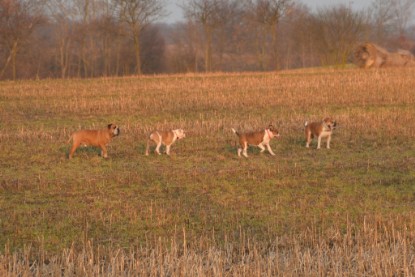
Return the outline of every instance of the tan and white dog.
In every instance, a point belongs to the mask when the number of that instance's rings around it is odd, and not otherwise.
[[[161,155],[160,150],[161,144],[165,145],[166,149],[166,154],[170,156],[170,149],[172,144],[177,140],[182,139],[186,137],[185,133],[183,129],[173,129],[175,130],[165,131],[155,131],[150,134],[148,139],[147,144],[145,155],[149,155],[150,142],[155,142],[157,145],[155,151],[158,155]]]
[[[330,145],[331,137],[333,131],[336,127],[337,123],[330,118],[331,117],[326,117],[320,122],[313,122],[311,123],[305,122],[306,147],[309,148],[310,143],[313,138],[317,137],[318,142],[317,147],[317,149],[320,149],[321,143],[321,139],[327,137],[327,149],[330,149]]]
[[[72,140],[73,142],[72,147],[69,153],[69,159],[71,159],[74,153],[78,147],[82,145],[85,146],[93,146],[101,148],[101,157],[108,158],[107,151],[106,147],[113,137],[120,135],[120,130],[118,126],[114,124],[108,124],[107,128],[99,130],[80,130],[73,133],[69,139],[68,143]]]
[[[247,150],[248,146],[251,145],[256,146],[260,148],[262,153],[264,152],[266,147],[269,153],[273,156],[275,156],[275,154],[272,150],[269,144],[271,139],[275,137],[280,137],[279,132],[270,124],[266,129],[258,131],[244,133],[240,133],[235,130],[232,127],[232,131],[239,137],[239,141],[240,147],[238,147],[238,156],[240,157],[242,153],[246,157],[248,157]]]

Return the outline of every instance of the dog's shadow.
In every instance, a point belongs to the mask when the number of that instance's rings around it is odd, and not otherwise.
[[[296,149],[300,147],[306,148],[306,143],[305,139],[299,137],[297,138],[286,140],[283,141],[284,145],[290,147],[288,148]],[[314,142],[317,144],[317,141]]]
[[[240,148],[240,144],[235,140],[226,140],[222,149],[221,148],[221,153],[223,152],[230,156],[234,156],[238,158],[239,158],[238,153],[238,148]],[[253,146],[248,146],[248,147],[247,151],[249,156],[260,156],[264,155],[272,157],[268,151],[269,150],[265,150],[265,151],[261,153],[261,149],[259,147]],[[241,156],[243,157],[242,154],[241,152]]]
[[[79,146],[74,153],[73,157],[75,157],[78,155],[95,157],[96,156],[101,156],[101,150],[99,147],[89,146]],[[64,153],[65,151],[65,157],[68,158],[69,158],[69,156],[70,148],[66,147],[62,147],[61,149]]]
[[[310,148],[306,148],[306,142],[303,138],[299,137],[298,138],[294,138],[280,139],[272,141],[270,145],[274,153],[278,156],[284,155],[285,156],[290,155],[294,152],[298,152],[302,148],[304,151],[316,148],[317,146],[317,140],[313,140],[310,145]],[[238,149],[240,146],[238,142],[230,139],[224,142],[223,151],[230,155],[237,155]],[[267,149],[261,153],[261,148],[254,146],[248,146],[248,155],[257,156],[268,156],[272,157]]]
[[[166,147],[167,146],[163,145],[160,147],[160,151],[161,155],[159,155],[155,152],[156,148],[156,145],[154,145],[149,147],[148,156],[165,156],[169,157],[170,156],[166,154]],[[146,144],[141,144],[135,147],[135,152],[140,154],[138,155],[142,155],[146,156],[146,148],[147,148]],[[171,151],[171,156],[175,156],[174,151],[175,150]]]

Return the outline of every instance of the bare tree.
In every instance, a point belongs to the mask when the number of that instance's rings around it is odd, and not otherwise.
[[[364,36],[367,26],[367,15],[363,12],[355,12],[350,7],[342,6],[327,8],[320,10],[315,17],[314,21],[315,41],[319,44],[322,63],[327,65],[330,64],[345,65],[357,44]]]
[[[48,11],[50,15],[50,21],[54,24],[55,28],[55,39],[57,63],[58,63],[60,70],[60,74],[61,78],[66,78],[68,74],[69,68],[71,61],[71,49],[73,42],[73,28],[72,23],[75,17],[75,12],[72,1],[58,0],[50,0],[48,3]]]
[[[163,15],[163,0],[116,0],[119,6],[119,11],[120,19],[128,25],[130,33],[134,43],[135,56],[136,62],[136,74],[141,76],[142,72],[142,67],[140,41],[140,35],[144,28],[145,28],[152,22],[153,22],[161,16]]]
[[[226,61],[224,57],[227,53],[228,58],[235,52],[238,39],[245,39],[238,36],[239,27],[242,23],[243,7],[241,4],[241,1],[222,1],[220,5],[219,13],[219,18],[221,18],[222,24],[218,31],[214,35],[213,42],[217,53],[219,69],[222,70],[226,70],[229,65],[229,59]]]
[[[198,72],[199,68],[199,61],[202,55],[199,50],[203,47],[203,45],[199,38],[198,33],[198,28],[195,23],[191,21],[177,23],[170,27],[170,33],[172,42],[169,48],[167,48],[166,58],[167,58],[169,70],[171,72]]]
[[[125,28],[119,23],[118,16],[116,12],[116,3],[112,0],[101,0],[101,4],[99,14],[94,23],[94,29],[97,35],[97,39],[100,43],[99,48],[101,50],[100,57],[102,61],[102,67],[101,71],[104,76],[115,75],[119,75],[120,52],[122,40],[125,36]]]
[[[148,74],[153,74],[159,72],[163,72],[165,68],[165,59],[164,55],[165,51],[165,41],[161,34],[161,26],[155,24],[151,24],[146,28],[143,31],[140,36],[140,41],[142,44],[142,69],[143,73]]]
[[[285,16],[280,24],[279,33],[284,39],[279,41],[279,48],[280,62],[286,69],[290,68],[305,67],[313,66],[317,65],[316,57],[315,44],[312,30],[313,26],[311,23],[313,17],[308,7],[303,4],[294,4],[291,8],[289,15]]]
[[[7,48],[8,52],[6,60],[0,72],[0,78],[2,77],[10,63],[12,67],[12,78],[15,80],[17,76],[16,69],[16,58],[20,48],[29,38],[35,28],[44,21],[41,8],[42,4],[41,1],[31,0],[0,0],[0,42]]]
[[[373,39],[377,42],[383,44],[385,40],[387,35],[392,27],[393,21],[393,15],[391,7],[392,1],[390,0],[374,0],[370,8],[371,22],[373,26]]]
[[[274,63],[273,68],[278,71],[279,66],[278,47],[277,49],[278,26],[282,17],[288,12],[292,4],[292,0],[247,0],[247,17],[252,23],[257,25],[258,31],[258,44],[260,68],[264,69],[264,60],[266,49],[267,36],[271,35],[271,57]]]
[[[415,1],[413,0],[391,0],[392,4],[392,13],[395,27],[399,33],[399,35],[404,35],[406,30],[408,26],[408,24],[412,17],[415,5]]]
[[[201,24],[203,32],[204,39],[205,61],[205,71],[208,72],[212,70],[212,51],[213,37],[215,30],[219,28],[224,26],[225,22],[229,20],[232,15],[233,10],[232,8],[234,1],[228,0],[190,0],[187,4],[183,6],[185,16],[189,21]]]
[[[373,26],[374,30],[374,40],[379,43],[384,45],[387,39],[394,37],[404,37],[415,8],[415,1],[411,0],[374,0],[370,8],[371,12],[371,22]]]
[[[69,1],[63,0],[48,0],[48,10],[51,21],[55,30],[56,44],[56,55],[60,71],[61,78],[64,78],[70,74],[72,64],[72,70],[75,70],[78,77],[91,77],[95,76],[96,64],[98,57],[97,21],[104,16],[103,11],[106,0],[73,0]]]

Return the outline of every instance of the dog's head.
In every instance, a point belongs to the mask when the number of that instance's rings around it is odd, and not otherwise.
[[[332,120],[332,118],[328,117],[327,117],[323,119],[323,126],[329,131],[330,131],[336,128],[337,124],[336,121]]]
[[[279,137],[280,135],[277,129],[271,124],[270,124],[267,129],[268,129],[271,134],[272,134],[271,138],[275,137]]]
[[[183,129],[177,129],[173,130],[173,131],[177,137],[177,139],[182,139],[186,137],[185,133]]]
[[[108,130],[112,136],[118,136],[120,134],[120,130],[118,126],[114,124],[110,123],[112,124],[108,124]]]

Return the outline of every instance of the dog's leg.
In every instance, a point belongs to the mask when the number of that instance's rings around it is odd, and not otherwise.
[[[149,140],[148,138],[147,143],[145,154],[147,157],[149,154],[150,144],[152,140],[150,138]]]
[[[166,154],[169,155],[170,155],[170,149],[171,145],[166,145]]]
[[[265,150],[265,148],[261,142],[258,146],[261,150],[260,153],[263,153]]]
[[[320,134],[318,137],[318,142],[317,149],[320,149],[322,136]]]
[[[160,146],[161,148],[162,143],[163,142],[159,141],[156,147],[155,152],[156,153],[159,155],[161,155],[160,150]]]
[[[70,159],[72,159],[74,153],[79,146],[80,144],[76,142],[73,142],[73,144],[68,157]]]
[[[238,157],[241,157],[241,153],[242,153],[245,146],[244,142],[241,140],[239,140],[238,155]]]
[[[306,130],[305,134],[306,132],[306,148],[309,148],[309,146],[311,142],[312,138],[311,137],[311,132],[307,132]]]
[[[248,156],[247,151],[248,145],[246,141],[244,144],[243,154],[247,159]]]
[[[108,158],[106,146],[104,145],[100,145],[101,151],[101,156],[104,158]]]
[[[330,146],[331,136],[330,134],[327,138],[327,149],[330,149]]]
[[[158,137],[158,141],[156,141],[157,145],[155,151],[158,155],[161,155],[160,150],[160,148],[162,144],[162,136],[157,132]]]
[[[269,153],[273,156],[275,156],[275,154],[272,150],[268,142],[266,145],[266,146]]]

